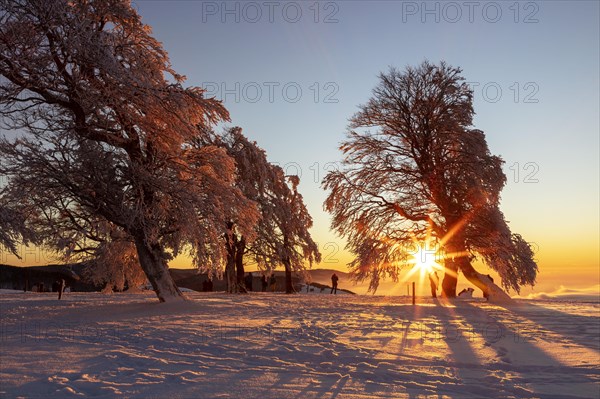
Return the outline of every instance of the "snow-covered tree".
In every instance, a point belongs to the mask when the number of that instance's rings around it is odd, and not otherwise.
[[[131,240],[114,237],[113,240],[102,242],[95,250],[94,257],[87,261],[84,271],[84,276],[95,284],[104,286],[105,290],[111,292],[114,290],[121,291],[138,287],[146,281],[146,276],[140,265],[135,246]]]
[[[458,269],[470,281],[494,299],[506,298],[506,294],[473,268],[471,261],[478,256],[501,276],[503,288],[518,290],[524,284],[534,284],[537,271],[530,246],[518,234],[512,234],[499,208],[500,192],[506,182],[501,158],[490,154],[483,132],[472,127],[472,91],[461,75],[461,70],[442,63],[438,66],[425,61],[420,66],[400,71],[393,68],[382,74],[370,100],[352,117],[346,141],[340,147],[344,155],[344,170],[330,172],[324,180],[324,187],[331,191],[324,205],[333,215],[332,227],[348,239],[348,247],[357,256],[350,266],[356,279],[371,278],[371,287],[376,289],[379,279],[387,277],[397,278],[400,269],[405,266],[415,242],[436,241],[443,247],[445,271],[442,287],[446,296],[455,297]]]
[[[61,222],[71,234],[59,246],[76,247],[98,221],[111,222],[133,239],[141,266],[161,301],[184,298],[167,272],[167,259],[183,250],[189,250],[196,264],[220,263],[225,255],[220,240],[224,223],[235,215],[245,215],[238,224],[240,231],[250,231],[258,216],[254,206],[234,185],[235,164],[223,149],[212,146],[197,147],[186,144],[203,134],[211,124],[228,119],[228,113],[219,101],[204,98],[202,88],[183,88],[184,78],[172,71],[167,54],[126,0],[53,1],[37,0],[0,0],[0,117],[4,127],[22,132],[24,136],[14,141],[1,140],[2,153],[11,198],[25,192],[24,199],[38,209],[37,219]],[[41,229],[54,228],[51,223],[38,227],[32,217],[30,225]]]
[[[320,262],[321,255],[316,244],[311,237],[309,230],[312,226],[312,219],[298,190],[299,178],[295,176],[286,176],[282,168],[269,162],[264,150],[244,136],[240,127],[227,129],[223,135],[213,135],[211,142],[226,149],[228,154],[236,160],[236,185],[246,197],[256,203],[261,216],[254,229],[252,236],[247,236],[238,232],[236,226],[240,219],[239,215],[227,226],[226,243],[229,256],[226,268],[230,269],[229,276],[236,274],[238,288],[244,276],[244,259],[251,261],[263,269],[270,271],[283,264],[286,272],[286,292],[293,292],[291,275],[293,271],[303,271],[314,262]],[[229,284],[234,292],[233,277],[228,277],[233,281]]]
[[[313,240],[308,230],[312,225],[312,219],[298,190],[300,180],[298,176],[292,175],[279,180],[279,182],[273,203],[272,216],[276,234],[276,239],[271,241],[277,243],[275,254],[285,267],[285,287],[286,293],[293,293],[292,278],[292,271],[304,271],[306,260],[311,266],[314,261],[320,262],[321,256],[317,245]],[[271,251],[267,242],[266,253]],[[264,252],[258,256],[266,257]],[[283,176],[283,172],[280,168],[281,176]],[[272,230],[268,227],[267,231]]]
[[[25,221],[26,217],[20,208],[18,204],[0,204],[0,252],[5,250],[19,257],[17,246],[19,242],[26,244],[33,244],[37,242],[37,238],[32,230],[27,227]],[[0,192],[0,200],[4,199]]]

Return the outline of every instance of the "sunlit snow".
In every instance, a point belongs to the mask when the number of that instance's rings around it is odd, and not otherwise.
[[[519,301],[509,309],[488,304],[479,299],[446,302],[420,298],[414,307],[407,297],[339,295],[289,295],[266,293],[233,296],[220,293],[187,293],[189,302],[173,304],[158,304],[154,293],[126,294],[70,293],[60,302],[51,294],[7,292],[0,293],[1,335],[0,397],[7,398],[150,398],[593,398],[598,397],[600,377],[599,306],[597,302]]]

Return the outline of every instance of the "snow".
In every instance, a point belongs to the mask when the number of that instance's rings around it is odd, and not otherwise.
[[[246,295],[227,295],[223,293],[187,293],[187,303],[158,304],[154,293],[119,294],[71,293],[58,302],[54,294],[27,293],[7,290],[0,292],[0,398],[334,398],[600,398],[600,302],[537,300],[519,300],[509,309],[474,299],[445,302],[420,297],[414,307],[408,297],[392,297],[349,295],[288,295],[273,293],[253,293]]]
[[[318,286],[309,285],[309,289],[307,293],[307,286],[302,284],[297,294],[306,295],[332,295],[331,288],[330,286],[325,286],[321,288],[317,287]],[[351,294],[339,288],[338,288],[335,295],[351,295]]]

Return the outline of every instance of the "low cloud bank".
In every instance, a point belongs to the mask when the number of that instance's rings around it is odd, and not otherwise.
[[[562,285],[554,291],[550,292],[546,292],[532,293],[525,296],[517,296],[514,298],[531,299],[536,299],[540,300],[547,299],[575,300],[582,301],[589,301],[600,302],[600,284],[585,288],[569,288]]]

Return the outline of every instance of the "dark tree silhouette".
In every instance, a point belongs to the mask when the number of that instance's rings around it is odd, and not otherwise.
[[[438,66],[425,61],[417,67],[399,71],[393,68],[382,74],[370,100],[351,118],[347,139],[340,147],[344,155],[344,170],[330,172],[324,180],[324,187],[331,191],[324,206],[333,216],[332,227],[348,239],[348,247],[357,257],[350,265],[356,279],[371,278],[371,289],[376,289],[380,278],[390,276],[397,279],[399,269],[406,264],[409,249],[414,247],[414,241],[426,241],[430,234],[444,249],[445,274],[442,285],[444,295],[451,298],[456,295],[457,274],[459,270],[474,284],[495,300],[509,298],[505,293],[472,267],[471,260],[478,256],[501,276],[504,288],[518,290],[524,284],[534,284],[537,271],[530,246],[518,234],[512,234],[499,207],[500,192],[506,182],[501,158],[490,154],[483,132],[472,127],[472,91],[461,76],[461,70],[442,63]]]
[[[33,230],[27,227],[26,222],[26,218],[27,210],[23,208],[23,204],[11,202],[2,194],[7,188],[0,186],[0,252],[6,250],[18,257],[20,257],[17,245],[20,242],[26,244],[34,244],[40,241]]]

